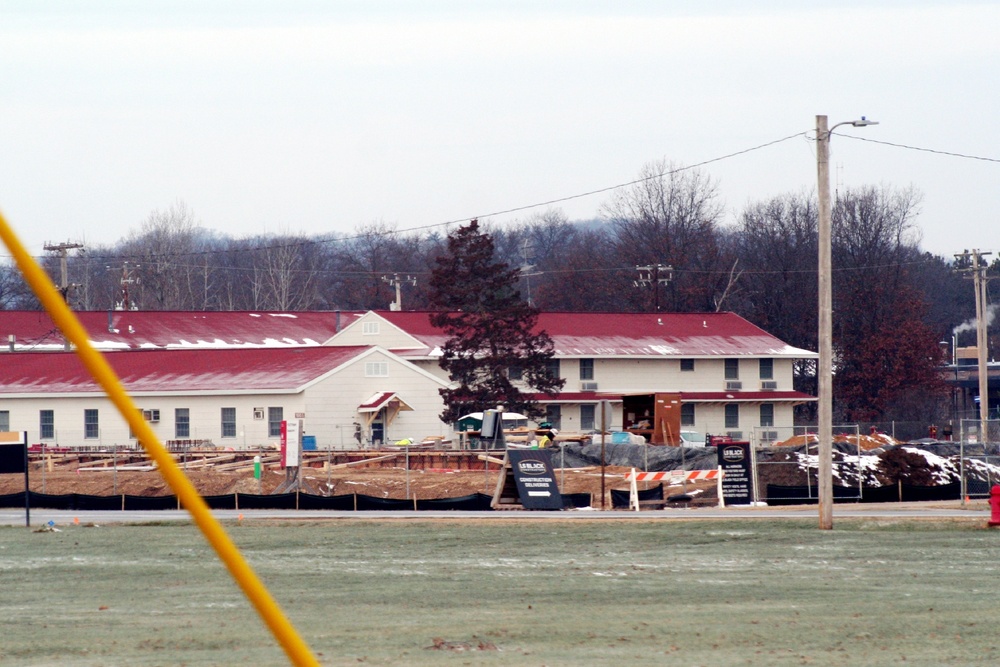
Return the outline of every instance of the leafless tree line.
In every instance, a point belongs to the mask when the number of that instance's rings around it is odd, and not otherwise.
[[[481,221],[493,236],[498,258],[522,270],[522,296],[544,311],[651,312],[657,303],[664,312],[733,311],[797,347],[816,350],[817,203],[813,192],[789,193],[750,203],[738,214],[728,212],[720,200],[716,183],[705,173],[661,161],[645,166],[636,184],[616,191],[601,207],[598,219],[572,223],[561,210],[551,209],[502,226]],[[71,302],[76,309],[99,310],[122,307],[124,269],[128,267],[130,306],[145,310],[349,310],[387,309],[396,294],[389,276],[416,277],[416,286],[403,286],[403,308],[411,310],[428,308],[428,278],[435,258],[445,250],[447,228],[421,233],[400,231],[392,224],[377,220],[348,234],[313,235],[273,234],[233,238],[205,230],[188,207],[179,204],[153,213],[126,238],[112,245],[90,247],[70,259]],[[862,376],[872,361],[857,352],[894,330],[920,324],[919,341],[907,341],[924,353],[974,313],[972,290],[951,267],[951,260],[921,251],[918,223],[920,192],[883,185],[841,190],[834,205],[834,249],[835,347],[845,376],[852,369]],[[0,266],[0,309],[37,307],[13,266]],[[670,281],[637,287],[636,267],[656,264],[672,266]],[[58,278],[57,258],[45,257],[51,276]],[[897,364],[913,363],[910,357],[899,357]],[[900,373],[903,369],[889,367],[881,372]]]

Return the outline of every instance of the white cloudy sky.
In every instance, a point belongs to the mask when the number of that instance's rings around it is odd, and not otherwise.
[[[34,254],[48,241],[114,242],[154,211],[182,200],[205,227],[237,236],[267,232],[345,233],[379,219],[404,229],[478,216],[600,189],[631,180],[653,159],[692,165],[813,129],[816,114],[828,114],[831,124],[865,115],[881,125],[844,132],[881,141],[990,158],[971,160],[835,137],[830,161],[836,186],[914,186],[925,194],[920,221],[925,249],[948,256],[967,247],[1000,251],[1000,124],[997,120],[1000,4],[985,2],[614,1],[422,2],[188,1],[37,2],[0,0],[0,208]],[[703,167],[717,182],[731,222],[748,201],[815,188],[815,143],[803,136]],[[559,203],[570,219],[595,218],[608,193]],[[500,223],[532,214],[527,211],[493,218]]]

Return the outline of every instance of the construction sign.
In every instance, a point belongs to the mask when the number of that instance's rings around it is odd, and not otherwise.
[[[25,473],[27,469],[27,441],[25,432],[0,432],[0,474],[17,473]]]
[[[552,452],[544,449],[532,450],[515,450],[506,450],[500,477],[492,504],[494,508],[512,509],[561,510],[563,506],[562,496],[557,486],[551,459]]]

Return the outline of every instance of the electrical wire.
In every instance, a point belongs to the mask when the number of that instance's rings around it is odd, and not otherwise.
[[[705,160],[694,164],[682,166],[623,183],[604,187],[585,192],[481,214],[451,220],[384,232],[373,232],[351,236],[336,236],[324,239],[304,239],[286,243],[271,244],[241,248],[240,251],[273,250],[356,240],[373,235],[386,236],[403,233],[423,231],[463,223],[473,219],[485,219],[557,204],[597,195],[716,163],[770,147],[808,134],[805,130],[755,146]],[[211,255],[229,250],[201,250],[185,252],[157,254],[156,257],[162,258]],[[90,255],[99,260],[120,259],[125,255]]]

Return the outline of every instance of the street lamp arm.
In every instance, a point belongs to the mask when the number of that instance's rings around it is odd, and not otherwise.
[[[823,134],[821,139],[828,140],[836,128],[843,126],[848,125],[855,127],[862,127],[874,125],[878,125],[880,122],[870,120],[863,116],[860,119],[841,122],[836,124]]]

